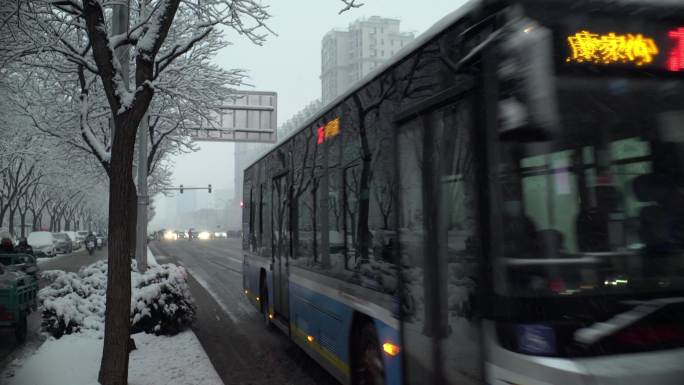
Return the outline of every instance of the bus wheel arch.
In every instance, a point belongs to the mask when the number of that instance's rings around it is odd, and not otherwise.
[[[350,348],[350,367],[351,385],[379,385],[384,384],[385,378],[385,372],[380,341],[375,324],[371,318],[364,314],[355,311],[353,315],[349,344]]]

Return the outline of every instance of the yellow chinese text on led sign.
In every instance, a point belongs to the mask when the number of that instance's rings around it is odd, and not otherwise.
[[[567,62],[586,63],[603,64],[607,65],[616,63],[633,64],[638,67],[644,66],[653,62],[655,56],[659,55],[659,49],[656,43],[652,38],[646,37],[641,34],[617,34],[613,32],[605,34],[594,33],[584,30],[568,37],[568,41],[571,51],[571,55],[567,58]]]
[[[341,119],[337,118],[333,120],[328,122],[324,126],[320,126],[317,131],[317,144],[321,144],[327,139],[335,136],[339,134],[340,126],[340,120]]]

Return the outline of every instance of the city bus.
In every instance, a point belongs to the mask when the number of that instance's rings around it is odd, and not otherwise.
[[[243,220],[243,281],[245,297],[261,312],[265,324],[279,329],[343,384],[486,384],[491,385],[684,384],[684,3],[680,0],[522,0],[470,2],[446,17],[355,84],[244,171]]]

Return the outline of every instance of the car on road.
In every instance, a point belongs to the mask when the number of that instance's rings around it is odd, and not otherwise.
[[[176,234],[176,238],[179,239],[186,239],[187,237],[186,233],[182,231],[177,231]]]
[[[51,232],[43,231],[37,231],[29,234],[27,240],[28,244],[32,247],[34,255],[38,258],[54,257],[56,255],[53,235]]]
[[[231,230],[226,232],[227,236],[233,238],[241,238],[242,234],[243,233],[239,230]]]
[[[226,231],[217,231],[212,234],[212,238],[215,239],[224,239],[228,237],[228,235]]]
[[[84,230],[81,230],[77,231],[77,239],[82,243],[84,243],[85,238],[86,238],[89,233],[89,232]]]
[[[83,243],[79,238],[78,233],[75,231],[64,231],[64,233],[68,235],[72,242],[72,248],[73,250],[77,250],[81,248],[83,244]]]
[[[98,248],[102,248],[102,247],[107,245],[107,237],[105,236],[101,233],[97,233],[95,234],[96,240],[96,245],[97,243]]]
[[[73,252],[72,241],[66,233],[62,232],[53,233],[54,244],[56,253],[61,254],[68,254]]]

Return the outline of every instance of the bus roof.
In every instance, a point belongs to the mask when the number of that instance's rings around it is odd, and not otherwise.
[[[393,56],[379,65],[353,84],[344,92],[322,107],[295,130],[287,135],[275,146],[267,150],[246,168],[248,168],[257,163],[278,147],[278,145],[287,141],[320,118],[324,114],[331,110],[337,105],[388,69],[401,62],[414,51],[426,44],[439,34],[465,16],[479,8],[483,3],[502,4],[530,4],[541,3],[548,7],[551,3],[571,5],[575,8],[583,8],[596,5],[624,6],[632,8],[637,7],[655,8],[660,7],[672,7],[679,11],[684,11],[684,0],[468,0],[465,4],[445,16],[401,49]]]
[[[303,130],[301,129],[308,126],[317,120],[325,113],[331,110],[337,105],[388,69],[400,62],[408,56],[415,50],[426,44],[433,38],[467,14],[474,10],[481,2],[481,0],[468,0],[465,4],[441,19],[427,30],[421,34],[402,48],[393,56],[370,71],[370,72],[354,83],[344,92],[322,107],[295,130],[289,134],[273,147],[267,150],[246,168],[248,168],[262,160],[266,156],[278,147],[279,144],[284,143]]]

